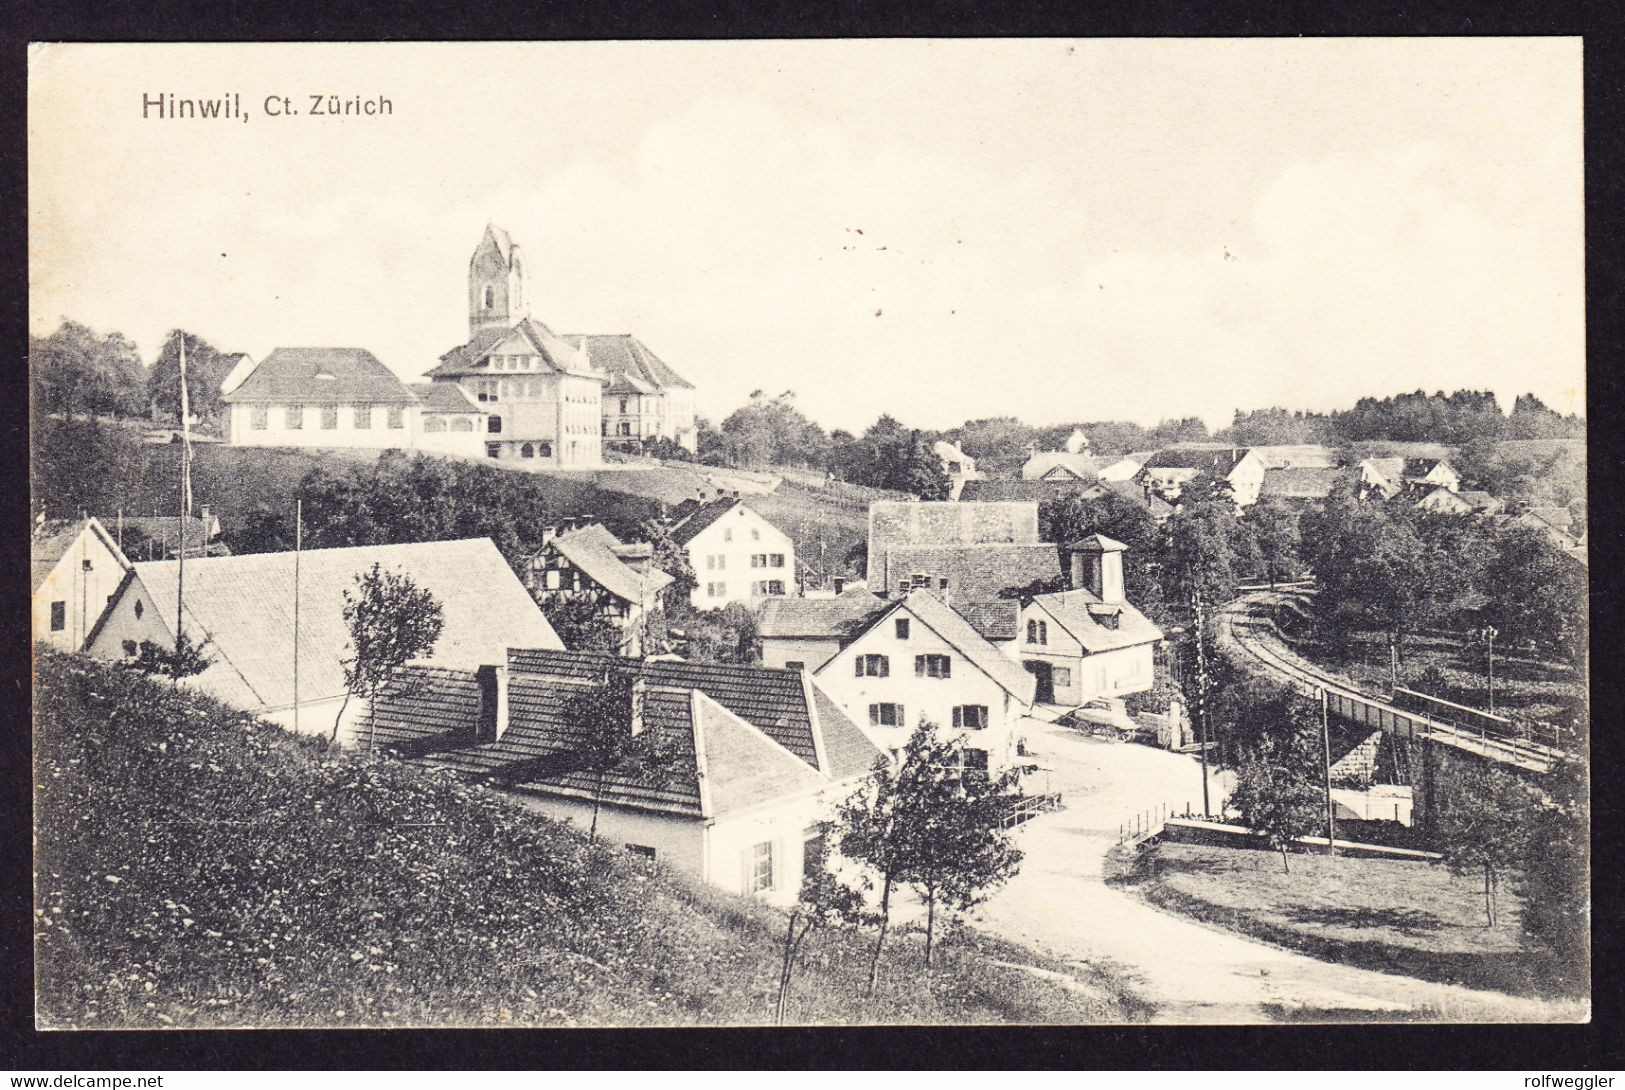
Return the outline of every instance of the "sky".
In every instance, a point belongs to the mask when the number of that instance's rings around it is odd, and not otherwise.
[[[466,264],[488,221],[506,228],[525,256],[531,314],[559,333],[632,333],[697,386],[699,412],[719,420],[754,392],[795,391],[798,407],[826,427],[859,430],[887,411],[911,426],[939,428],[982,416],[1014,415],[1030,423],[1199,416],[1220,427],[1238,407],[1342,408],[1361,396],[1464,387],[1536,394],[1559,411],[1584,411],[1584,283],[1581,49],[1578,39],[1107,40],[291,45],[50,45],[31,50],[29,105],[30,328],[45,335],[65,317],[132,337],[149,363],[177,325],[258,360],[280,345],[362,346],[410,380],[467,337]],[[246,120],[142,119],[144,97],[240,97]],[[388,117],[316,117],[306,113],[311,94],[389,99]],[[300,117],[269,117],[266,96],[286,97]]]

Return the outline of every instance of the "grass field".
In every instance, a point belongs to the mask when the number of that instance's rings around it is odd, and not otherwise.
[[[1496,926],[1486,926],[1481,876],[1455,876],[1441,864],[1300,854],[1290,856],[1291,873],[1283,873],[1279,854],[1264,851],[1163,843],[1123,871],[1118,879],[1152,904],[1331,961],[1444,982],[1517,994],[1550,996],[1562,990],[1562,982],[1554,979],[1550,957],[1524,940],[1518,923],[1521,900],[1511,882],[1503,881],[1496,897]]]
[[[34,926],[38,1025],[53,1028],[760,1024],[772,1020],[785,915],[759,901],[728,895],[514,806],[497,792],[416,765],[346,754],[125,669],[40,649],[36,693]],[[905,934],[889,947],[876,997],[863,995],[869,932],[839,932],[809,938],[792,993],[790,1019],[802,1023],[1075,1023],[1139,1021],[1148,1013],[1106,972],[1057,964],[1021,947],[962,932],[945,944],[940,968],[924,972],[918,940]]]

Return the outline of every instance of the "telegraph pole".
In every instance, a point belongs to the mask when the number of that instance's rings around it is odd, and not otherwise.
[[[1330,759],[1328,691],[1323,687],[1319,690],[1322,732],[1324,780],[1326,812],[1326,825],[1328,845],[1328,855],[1335,855],[1335,834],[1334,811],[1330,775],[1331,763]]]
[[[1208,744],[1207,670],[1205,650],[1203,605],[1199,592],[1194,586],[1192,590],[1197,676],[1197,706],[1199,730],[1199,746],[1204,820],[1211,817],[1209,793]]]
[[[293,723],[295,734],[299,732],[299,661],[300,613],[300,557],[302,549],[302,499],[296,499],[296,538],[294,554],[293,597]]]

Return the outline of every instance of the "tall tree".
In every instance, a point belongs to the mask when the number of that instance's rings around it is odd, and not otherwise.
[[[379,692],[402,679],[406,664],[430,655],[443,630],[443,610],[429,590],[419,587],[405,572],[384,570],[375,562],[369,571],[355,576],[355,588],[344,590],[342,614],[351,640],[342,664],[347,689],[334,724],[332,737],[335,741],[351,696],[364,696],[368,702],[369,731],[368,748],[371,752],[376,732],[376,701]]]
[[[1531,824],[1539,806],[1538,795],[1515,774],[1487,764],[1479,764],[1465,770],[1435,819],[1435,836],[1449,866],[1455,873],[1482,873],[1486,926],[1495,927],[1495,895],[1504,871],[1521,863],[1527,847]]]
[[[1301,567],[1299,552],[1301,542],[1298,513],[1278,497],[1264,496],[1246,511],[1243,521],[1254,537],[1264,573],[1272,588],[1277,580],[1295,576]]]
[[[1520,862],[1523,874],[1521,923],[1524,933],[1544,945],[1556,957],[1555,973],[1576,990],[1587,982],[1590,940],[1590,847],[1589,784],[1584,762],[1568,757],[1558,762],[1542,783],[1546,790],[1545,802],[1531,815]]]
[[[576,747],[561,757],[565,768],[588,775],[592,782],[592,805],[589,837],[595,839],[600,811],[612,780],[618,779],[654,787],[669,781],[678,757],[657,726],[645,723],[642,693],[629,673],[608,670],[596,683],[570,697],[565,717],[581,731]]]
[[[65,320],[57,330],[44,338],[30,337],[29,362],[31,389],[35,410],[42,413],[131,416],[140,413],[144,407],[146,376],[134,343],[118,331],[102,336],[80,323]]]
[[[1320,770],[1314,708],[1301,697],[1294,696],[1284,731],[1262,735],[1244,750],[1237,769],[1235,787],[1227,804],[1239,814],[1242,824],[1265,838],[1271,847],[1280,851],[1284,872],[1289,872],[1288,851],[1294,840],[1323,828],[1325,817],[1323,790],[1316,772]]]
[[[190,411],[203,420],[218,419],[225,409],[220,387],[234,363],[202,337],[179,329],[170,330],[148,376],[148,400],[165,417],[178,422],[180,398],[179,373],[180,348],[183,338],[185,343],[188,399]]]

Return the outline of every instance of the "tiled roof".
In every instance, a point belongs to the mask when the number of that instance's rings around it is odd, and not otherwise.
[[[954,608],[986,639],[1004,641],[1016,638],[1019,633],[1020,600],[1012,598],[977,601],[958,601]]]
[[[562,647],[543,614],[488,538],[451,541],[307,550],[300,553],[300,700],[326,700],[344,692],[341,660],[349,649],[349,633],[342,616],[343,593],[374,564],[404,572],[438,601],[443,611],[444,630],[427,662],[433,665],[472,668],[483,663],[501,663],[509,646]],[[185,570],[186,630],[195,639],[208,638],[214,663],[195,679],[200,686],[226,702],[245,709],[286,707],[292,704],[294,552],[281,552],[191,560]],[[134,573],[156,605],[157,619],[173,634],[178,562],[135,563]]]
[[[491,372],[487,360],[494,350],[515,333],[527,342],[533,354],[541,358],[545,365],[555,372],[593,378],[596,374],[581,363],[578,345],[560,338],[541,322],[528,317],[507,328],[492,328],[479,331],[470,341],[443,354],[438,364],[424,374],[431,379],[468,375],[505,374],[510,372]],[[511,372],[517,377],[525,372]]]
[[[679,544],[686,545],[743,501],[733,497],[726,497],[688,507],[688,501],[678,507],[679,518],[671,527],[671,534]]]
[[[622,376],[644,382],[652,389],[675,387],[694,389],[693,384],[681,376],[631,334],[588,335],[570,334],[565,339],[573,344],[585,339],[590,360],[594,367],[612,376]]]
[[[484,409],[476,402],[455,382],[412,383],[409,388],[420,401],[424,412],[447,413],[484,413]]]
[[[1249,447],[1265,469],[1336,468],[1340,460],[1337,450],[1329,446],[1318,444],[1278,444]]]
[[[1165,469],[1187,469],[1200,470],[1214,468],[1227,475],[1249,454],[1248,448],[1212,447],[1172,447],[1156,452],[1143,465],[1146,470]]]
[[[652,566],[645,575],[625,563],[615,550],[625,547],[602,524],[594,524],[558,535],[548,545],[603,588],[626,602],[652,604],[656,595],[673,581],[670,575]]]
[[[1023,704],[1031,704],[1034,695],[1035,679],[1020,663],[991,645],[970,622],[933,592],[921,589],[913,591],[874,623],[880,623],[898,609],[905,609],[979,670]]]
[[[987,640],[1007,640],[1016,637],[1020,604],[1014,592],[1041,581],[1062,579],[1062,571],[1058,547],[1050,543],[955,546],[914,545],[893,547],[889,552],[889,567],[897,581],[919,572],[931,576],[931,589],[940,596],[946,594],[953,607]],[[949,586],[943,588],[939,580],[946,578]]]
[[[31,593],[36,591],[80,538],[81,533],[87,532],[100,536],[111,551],[122,559],[122,554],[113,538],[95,518],[65,520],[49,520],[35,527],[31,535]]]
[[[892,590],[898,576],[890,570],[888,557],[893,547],[921,545],[1030,544],[1039,542],[1038,504],[1033,502],[980,503],[877,501],[869,505],[867,552],[867,575],[870,586],[878,590]]]
[[[991,479],[972,479],[965,482],[958,502],[994,503],[999,502],[1029,502],[1040,503],[1075,495],[1087,497],[1102,494],[1104,483],[1097,480]]]
[[[1153,642],[1163,638],[1162,631],[1134,607],[1126,602],[1107,605],[1086,588],[1035,597],[1034,602],[1049,612],[1090,654]],[[1112,612],[1118,615],[1118,628],[1112,629],[1096,621],[1096,616]]]
[[[1290,467],[1266,469],[1260,489],[1260,496],[1272,496],[1301,499],[1322,499],[1330,493],[1343,471],[1332,468]]]
[[[703,752],[707,811],[712,816],[742,810],[783,798],[815,791],[829,781],[764,733],[700,693],[693,702],[699,717],[697,734]]]
[[[510,262],[513,246],[509,235],[506,230],[488,223],[486,230],[493,240],[500,256],[504,262]]]
[[[1096,480],[1103,464],[1101,460],[1087,453],[1058,452],[1037,452],[1030,456],[1020,470],[1024,479],[1042,478],[1057,472],[1079,479]]]
[[[1566,507],[1548,506],[1528,508],[1522,515],[1526,518],[1531,518],[1550,527],[1568,533],[1574,522],[1571,511]]]
[[[278,348],[257,365],[236,388],[221,396],[228,403],[293,403],[414,404],[417,398],[394,374],[366,349],[337,347]]]
[[[820,685],[812,677],[806,677],[808,688],[813,695],[816,715],[823,741],[827,776],[838,782],[870,772],[883,755],[866,733],[858,727]]]
[[[377,745],[391,747],[406,755],[420,755],[471,743],[480,705],[479,685],[474,671],[430,666],[413,666],[403,673],[402,682],[383,691],[377,702],[375,722],[371,725]]]
[[[768,598],[762,604],[757,617],[758,636],[765,638],[781,637],[851,638],[863,630],[869,618],[885,607],[885,601],[867,591],[821,599],[782,597]]]
[[[1480,490],[1470,490],[1462,489],[1457,494],[1477,511],[1491,514],[1498,513],[1504,508],[1504,503],[1488,492]]]

